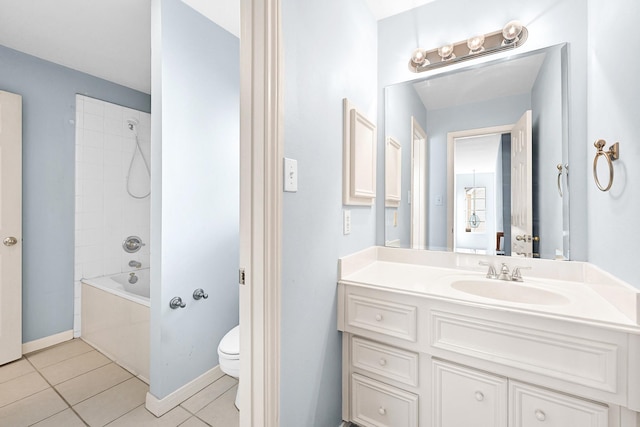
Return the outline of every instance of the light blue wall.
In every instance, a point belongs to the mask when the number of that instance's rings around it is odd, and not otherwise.
[[[23,343],[73,329],[74,277],[75,136],[75,97],[77,93],[147,112],[150,112],[150,97],[146,94],[0,46],[0,89],[22,95],[23,99],[23,311]]]
[[[379,139],[382,139],[382,147],[386,146],[386,138],[391,137],[402,145],[402,161],[401,200],[399,208],[385,208],[385,225],[385,241],[400,239],[401,247],[410,248],[411,218],[411,206],[408,202],[408,192],[411,188],[411,148],[412,144],[411,125],[411,116],[415,117],[422,128],[426,130],[426,123],[427,111],[419,96],[412,85],[398,85],[385,89],[384,96],[385,110],[392,113],[384,117],[384,121],[379,128]],[[398,211],[398,224],[394,227],[393,214]],[[379,175],[384,175],[382,168]],[[384,155],[384,147],[380,154]]]
[[[375,244],[375,208],[348,206],[352,214],[352,233],[346,236],[342,235],[342,99],[346,97],[369,118],[376,121],[376,23],[362,0],[342,1],[338,0],[316,1],[282,0],[282,13],[284,52],[284,150],[287,157],[297,159],[299,171],[298,192],[283,194],[282,275],[282,299],[281,390],[280,426],[299,426],[338,427],[341,420],[341,335],[337,332],[336,305],[337,261],[339,257]]]
[[[586,89],[587,37],[587,4],[581,0],[542,0],[533,2],[528,0],[485,0],[481,2],[471,2],[463,0],[433,2],[407,12],[383,20],[379,22],[378,63],[378,94],[382,97],[382,88],[391,84],[439,73],[456,67],[448,67],[443,70],[417,75],[408,71],[407,64],[409,56],[414,49],[420,47],[431,49],[452,41],[466,40],[470,35],[487,33],[501,28],[508,20],[519,19],[529,30],[529,37],[525,45],[517,50],[523,52],[561,43],[568,42],[569,72],[569,128],[569,157],[571,165],[571,237],[572,259],[586,260],[587,237],[585,232],[587,225],[585,212],[587,186],[583,178],[586,174],[587,166],[585,146],[586,134],[586,115],[587,93]],[[384,219],[381,214],[377,221],[378,243],[383,243]],[[432,196],[439,193],[430,188]],[[430,142],[431,155],[434,144]],[[383,113],[380,107],[379,120]],[[477,60],[481,62],[491,58]],[[430,236],[434,235],[430,227]]]
[[[634,27],[640,12],[640,3],[636,0],[618,0],[613,8],[610,2],[603,0],[589,0],[589,60],[588,65],[589,81],[588,139],[582,142],[587,152],[588,171],[580,178],[588,185],[589,207],[583,215],[588,217],[589,229],[589,261],[640,288],[640,278],[637,265],[638,241],[638,213],[640,209],[640,119],[640,83],[637,78],[640,73],[640,61],[634,53],[630,53],[621,40],[638,40],[638,32]],[[592,143],[598,139],[606,139],[608,147],[616,141],[620,141],[620,159],[614,162],[615,177],[611,190],[605,193],[596,188],[591,170],[595,149]],[[605,168],[600,180],[607,182],[608,175]]]
[[[217,346],[223,335],[238,323],[239,183],[239,39],[199,14],[179,0],[155,0],[152,4],[152,89],[154,113],[152,117],[152,170],[151,267],[152,275],[151,306],[151,343],[150,388],[153,395],[161,399],[218,364]],[[169,309],[169,300],[179,295],[187,305],[184,309]],[[210,298],[195,301],[192,296],[195,288],[203,288]]]
[[[565,164],[567,160],[563,158],[563,150],[562,146],[563,136],[563,102],[561,67],[561,49],[554,49],[547,52],[546,57],[531,93],[531,97],[533,137],[533,164],[539,166],[533,170],[533,192],[534,196],[533,207],[534,234],[540,238],[539,243],[534,246],[542,259],[553,259],[563,253],[563,200],[557,190],[558,163]],[[565,187],[566,198],[570,195]]]

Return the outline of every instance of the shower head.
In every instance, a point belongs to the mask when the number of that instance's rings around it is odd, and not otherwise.
[[[125,121],[128,123],[128,127],[131,131],[132,130],[137,126],[139,122],[137,119],[133,118],[130,118]]]

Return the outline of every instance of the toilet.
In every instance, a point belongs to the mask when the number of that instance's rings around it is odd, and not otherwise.
[[[218,347],[219,363],[220,369],[226,374],[235,378],[239,379],[240,368],[239,341],[239,325],[227,332],[220,342]],[[239,401],[238,403],[239,392],[238,392],[235,399],[235,405],[239,410]]]

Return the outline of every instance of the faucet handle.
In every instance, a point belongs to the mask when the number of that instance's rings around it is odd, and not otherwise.
[[[497,275],[494,265],[490,262],[486,261],[479,261],[479,265],[488,267],[488,270],[486,276],[487,278],[494,279],[498,276]]]
[[[529,270],[533,267],[529,266],[516,266],[514,269],[512,276],[512,281],[519,282],[523,282],[523,278],[520,271],[524,269]]]

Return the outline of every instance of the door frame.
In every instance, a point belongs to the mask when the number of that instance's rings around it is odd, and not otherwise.
[[[510,133],[516,124],[513,124],[457,131],[447,133],[447,247],[448,251],[452,251],[454,242],[454,196],[454,178],[455,140],[458,138],[478,136],[493,134],[498,134]]]
[[[411,219],[410,248],[417,249],[427,249],[428,235],[428,230],[426,225],[426,221],[428,205],[427,175],[428,161],[428,152],[427,135],[416,119],[412,115],[411,120],[411,155],[410,159],[411,175],[411,198],[410,215]],[[415,191],[416,181],[416,169],[419,170],[419,179],[422,188],[420,192]],[[415,158],[415,151],[416,144],[420,144],[422,156],[418,159]],[[419,232],[416,232],[416,222],[422,225]]]
[[[241,27],[240,50],[241,69],[240,108],[240,253],[241,280],[240,289],[240,369],[239,403],[241,408],[240,415],[240,427],[277,427],[279,423],[280,397],[280,324],[281,280],[282,166],[283,152],[282,112],[283,88],[281,81],[283,71],[283,53],[281,39],[280,0],[241,0]]]

